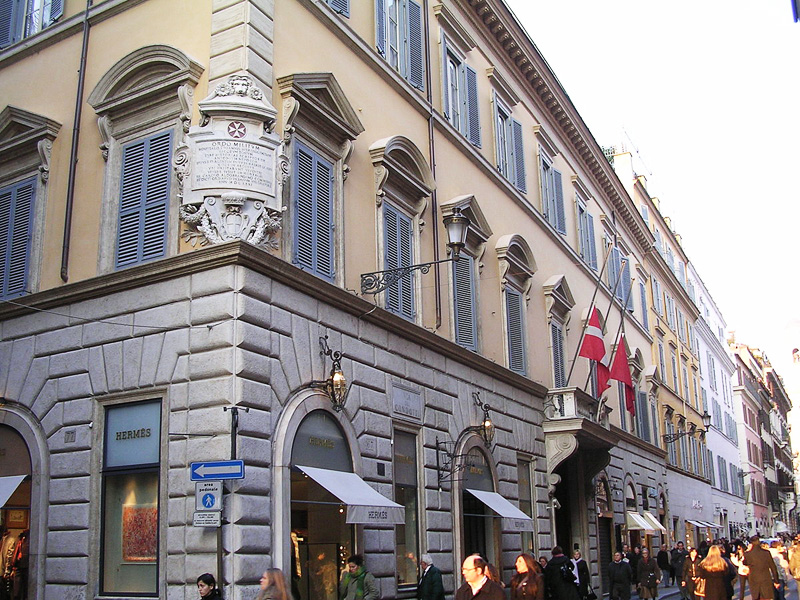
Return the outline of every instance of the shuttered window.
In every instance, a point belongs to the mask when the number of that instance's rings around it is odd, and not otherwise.
[[[506,289],[505,294],[506,316],[506,329],[508,352],[508,365],[511,370],[520,374],[526,375],[527,369],[526,350],[524,336],[524,305],[521,292],[511,289]]]
[[[52,24],[63,15],[63,0],[40,1],[26,0],[0,0],[0,49],[35,34]]]
[[[648,309],[646,293],[646,288],[644,282],[639,282],[640,299],[642,311],[642,324],[645,329],[649,329]]]
[[[425,88],[425,60],[423,26],[423,13],[421,4],[413,0],[375,0],[376,38],[376,47],[380,55],[413,86],[421,90]]]
[[[540,149],[541,158],[540,163],[540,171],[542,202],[542,209],[545,217],[550,224],[561,234],[566,234],[566,223],[564,203],[562,173],[553,167],[549,158],[544,154],[544,150]]]
[[[333,164],[297,140],[295,144],[293,183],[294,221],[295,238],[294,243],[294,263],[327,280],[332,280],[334,276],[333,170]]]
[[[0,298],[7,299],[20,296],[28,292],[29,265],[31,246],[32,224],[35,190],[35,178],[31,178],[0,190]]]
[[[593,218],[583,203],[579,201],[578,206],[578,220],[579,234],[580,252],[581,256],[584,260],[592,269],[597,270],[597,266],[596,243],[594,231]]]
[[[564,352],[563,329],[561,324],[556,322],[551,322],[550,328],[551,332],[552,356],[554,375],[554,387],[559,388],[567,386],[566,376]]]
[[[172,132],[168,131],[125,145],[123,150],[116,260],[117,269],[162,257],[166,254],[171,162]]]
[[[527,191],[524,157],[524,150],[522,124],[511,116],[510,111],[495,94],[494,98],[495,110],[495,135],[497,167],[498,171],[519,190],[524,193]]]
[[[474,260],[472,256],[462,254],[460,258],[452,263],[453,287],[454,298],[453,299],[456,343],[468,349],[477,351],[477,325],[474,265]]]
[[[443,71],[443,112],[449,122],[476,147],[481,147],[481,136],[477,90],[477,76],[475,70],[468,66],[444,38]]]
[[[346,17],[350,17],[350,4],[349,0],[328,0],[328,3],[334,11]]]
[[[384,258],[385,270],[411,266],[413,262],[413,229],[411,219],[389,204],[384,204],[384,234],[385,254]],[[414,296],[414,289],[415,273],[410,273],[391,286],[386,289],[386,309],[410,320],[415,317]]]
[[[649,419],[650,412],[649,409],[648,393],[639,391],[637,394],[638,400],[638,404],[635,417],[637,422],[639,437],[645,441],[650,442],[651,440],[651,431]]]

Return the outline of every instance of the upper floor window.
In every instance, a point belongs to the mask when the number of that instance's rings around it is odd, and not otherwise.
[[[581,256],[592,269],[598,270],[593,216],[589,213],[584,201],[578,195],[577,200],[578,224],[578,233]]]
[[[473,256],[462,253],[458,261],[452,263],[454,317],[456,343],[473,351],[477,350],[477,317],[475,260]]]
[[[28,282],[31,246],[30,242],[33,222],[36,180],[32,178],[0,189],[0,262],[0,299],[7,299],[19,296],[29,292]]]
[[[413,248],[414,241],[412,219],[393,206],[384,204],[384,266],[387,270],[414,265]],[[409,319],[413,319],[415,315],[415,305],[414,293],[415,273],[402,278],[395,284],[386,289],[386,309]]]
[[[658,315],[663,317],[664,313],[664,309],[662,297],[662,291],[660,283],[654,276],[652,279],[652,290],[654,309]]]
[[[49,26],[63,15],[63,0],[0,0],[0,48],[4,48],[36,33]]]
[[[422,5],[414,0],[375,0],[376,14],[376,43],[378,51],[388,62],[390,66],[394,69],[413,86],[421,90],[425,88],[425,68]]]
[[[649,329],[648,307],[647,303],[646,288],[644,281],[640,281],[639,283],[640,299],[642,311],[642,324],[645,329]]]
[[[350,0],[327,0],[327,2],[332,9],[336,12],[340,14],[345,17],[350,17]]]
[[[496,248],[500,265],[503,299],[506,351],[507,365],[509,369],[523,375],[527,375],[526,311],[527,303],[526,296],[530,288],[532,276],[537,269],[529,245],[520,235],[507,235],[499,238]]]
[[[476,71],[468,65],[453,44],[443,34],[443,105],[444,115],[450,123],[476,147],[481,147],[481,132],[479,114],[477,79]]]
[[[170,190],[172,145],[172,131],[167,131],[124,145],[122,149],[122,161],[116,253],[116,267],[121,268],[162,257],[166,254]]]
[[[495,92],[494,97],[494,104],[496,155],[497,170],[521,192],[526,192],[526,184],[522,128],[521,123],[511,116],[511,111],[508,107],[499,97]]]
[[[295,145],[292,200],[294,235],[293,262],[326,279],[332,280],[334,275],[333,197],[334,187],[333,164],[315,151],[298,141]]]
[[[554,168],[552,158],[540,146],[540,177],[543,214],[547,220],[559,233],[566,234],[566,223],[563,194],[562,172]]]
[[[550,329],[551,352],[553,369],[553,385],[557,388],[565,387],[568,383],[567,378],[565,342],[565,329],[570,317],[570,312],[575,304],[574,299],[566,278],[560,274],[548,279],[544,284],[545,302]]]
[[[637,403],[635,417],[636,427],[639,437],[645,441],[650,442],[652,433],[650,425],[650,413],[649,398],[647,392],[638,391],[637,396]]]
[[[615,245],[612,249],[608,262],[608,283],[615,296],[622,302],[626,304],[626,309],[633,312],[633,299],[631,295],[632,284],[630,264],[631,260],[620,246]]]

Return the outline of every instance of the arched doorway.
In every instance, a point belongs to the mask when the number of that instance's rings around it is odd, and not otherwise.
[[[494,482],[491,467],[486,455],[479,446],[474,446],[465,454],[461,480],[462,532],[462,549],[464,557],[474,554],[479,554],[487,558],[490,563],[497,564],[498,551],[498,538],[499,526],[494,512],[470,490],[489,492],[494,492]]]
[[[12,597],[28,598],[29,580],[29,566],[32,486],[30,453],[24,439],[17,431],[6,425],[0,425],[0,521],[2,525],[0,532],[0,573],[14,573],[14,577],[3,581],[3,585],[10,584]]]
[[[355,528],[346,522],[346,506],[328,490],[297,467],[304,466],[352,473],[353,465],[348,444],[344,434],[337,422],[324,410],[311,411],[303,420],[296,433],[291,452],[291,528],[292,588],[293,596],[302,600],[337,600],[337,584],[346,560],[354,552]]]
[[[613,520],[613,509],[610,491],[607,479],[603,476],[597,478],[595,489],[595,497],[598,522],[598,544],[601,581],[601,586],[604,593],[610,592],[610,584],[607,569],[602,567],[611,563],[613,556],[612,552]]]

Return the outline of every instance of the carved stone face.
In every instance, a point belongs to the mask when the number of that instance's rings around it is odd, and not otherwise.
[[[229,83],[232,87],[235,94],[238,95],[243,96],[247,95],[250,85],[250,81],[248,77],[242,76],[235,76],[230,79]]]

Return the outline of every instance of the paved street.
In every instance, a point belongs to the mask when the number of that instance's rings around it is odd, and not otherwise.
[[[663,585],[659,587],[659,593],[658,600],[677,600],[680,596],[678,586],[663,587]],[[799,600],[798,593],[797,582],[790,578],[786,588],[786,600]],[[734,588],[734,600],[739,600],[738,582]],[[744,600],[753,600],[747,588]],[[634,593],[631,600],[638,600],[638,595]]]

